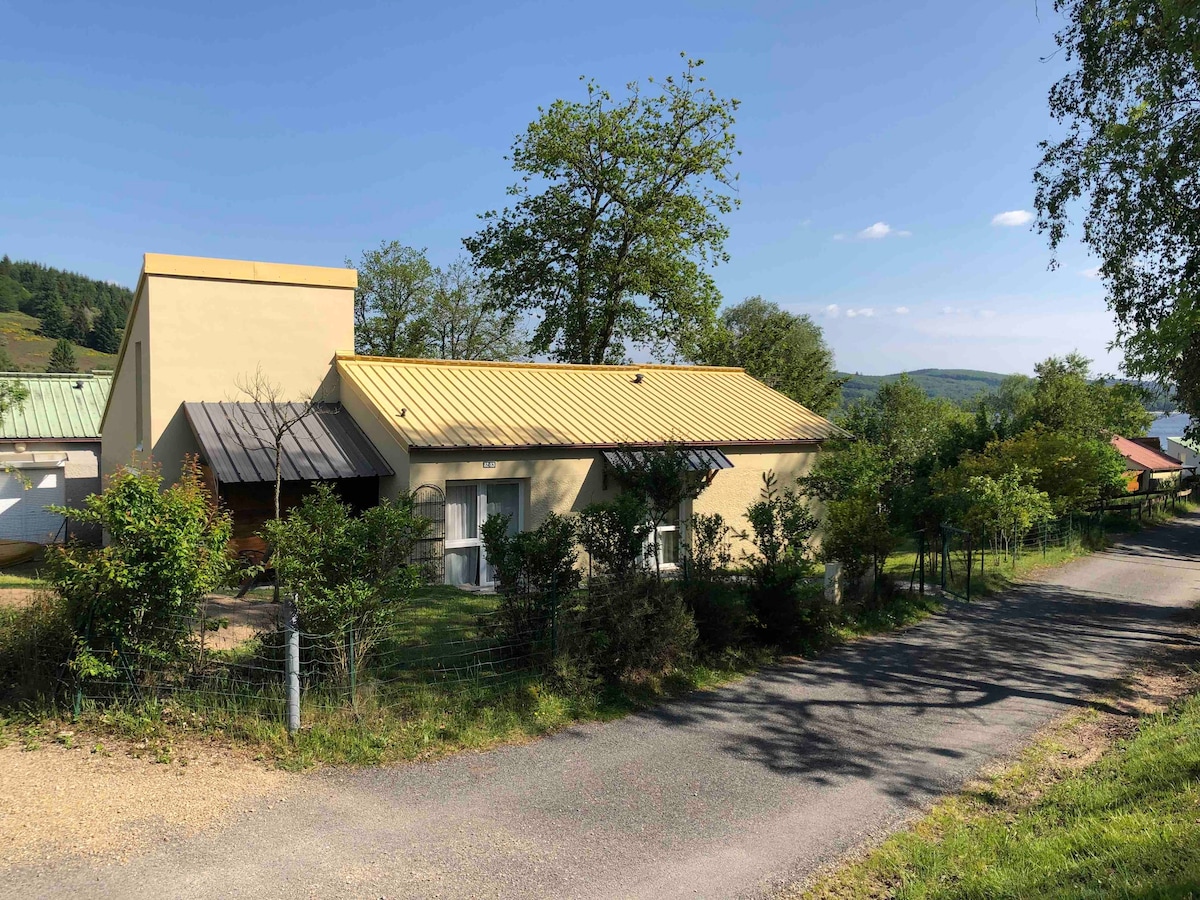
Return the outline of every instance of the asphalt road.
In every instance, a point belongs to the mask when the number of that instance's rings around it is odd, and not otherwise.
[[[301,795],[246,816],[219,831],[137,854],[124,863],[71,860],[14,871],[0,886],[10,896],[197,897],[727,897],[756,894],[835,859],[865,839],[894,826],[1062,713],[1159,644],[1177,638],[1179,610],[1200,600],[1200,517],[1190,517],[1058,570],[1042,581],[1001,599],[962,605],[903,633],[858,642],[813,661],[779,667],[720,691],[700,694],[621,721],[577,727],[538,742],[426,764],[310,776]]]

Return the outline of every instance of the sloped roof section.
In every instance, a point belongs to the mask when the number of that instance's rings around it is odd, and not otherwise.
[[[248,402],[190,402],[184,404],[185,413],[205,460],[221,483],[274,482],[274,445],[270,423],[275,421],[267,405]],[[289,481],[309,481],[389,475],[394,473],[349,414],[336,404],[323,404],[312,414],[300,419],[286,435],[282,447],[282,477]],[[291,416],[300,415],[302,404],[285,404]]]
[[[0,373],[0,382],[19,382],[28,391],[28,398],[19,405],[9,409],[0,420],[0,440],[99,440],[101,418],[112,385],[112,374]]]
[[[1149,447],[1119,436],[1113,436],[1112,441],[1113,446],[1125,457],[1132,467],[1153,472],[1177,470],[1182,468],[1181,461]]]
[[[338,357],[338,372],[370,401],[408,447],[430,449],[481,448],[654,446],[669,442],[700,446],[811,443],[846,434],[832,423],[735,368],[676,366],[589,366],[392,359],[348,356]]]

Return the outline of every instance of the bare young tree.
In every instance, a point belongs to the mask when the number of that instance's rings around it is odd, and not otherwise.
[[[318,412],[321,400],[315,395],[296,401],[285,400],[282,387],[268,378],[259,366],[252,375],[239,376],[235,381],[239,394],[255,405],[257,414],[253,419],[249,416],[235,419],[234,424],[243,438],[252,446],[258,446],[273,453],[274,472],[274,518],[278,521],[281,517],[282,454],[285,439],[302,421]]]

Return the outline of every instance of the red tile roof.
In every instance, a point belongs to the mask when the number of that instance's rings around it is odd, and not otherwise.
[[[1123,455],[1133,468],[1141,469],[1153,472],[1174,470],[1182,468],[1182,464],[1179,460],[1128,439],[1118,436],[1113,436],[1111,441],[1114,447]]]

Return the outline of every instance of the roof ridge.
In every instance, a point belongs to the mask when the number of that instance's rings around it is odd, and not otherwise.
[[[640,371],[644,370],[697,371],[713,373],[745,373],[744,368],[725,366],[681,365],[656,363],[608,364],[587,364],[513,361],[460,360],[444,359],[393,357],[385,357],[338,353],[337,360],[341,362],[359,362],[395,364],[410,366],[424,365],[440,367],[450,367],[551,370],[566,371]]]

